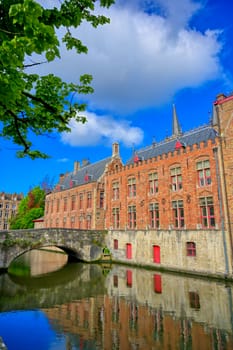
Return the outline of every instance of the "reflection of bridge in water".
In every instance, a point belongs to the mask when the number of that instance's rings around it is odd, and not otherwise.
[[[88,264],[74,264],[70,263],[60,270],[40,277],[28,277],[24,278],[20,277],[12,276],[5,274],[0,275],[0,312],[13,310],[41,308],[48,308],[63,304],[72,300],[77,300],[90,297],[91,296],[104,295],[106,291],[104,284],[105,279],[102,268],[98,265]]]
[[[69,257],[69,261],[74,260],[79,260],[88,262],[100,260],[101,258],[105,244],[105,231],[95,231],[68,229],[50,228],[52,229],[37,229],[5,231],[0,234],[0,268],[8,268],[10,264],[15,258],[31,249],[39,248],[49,246],[55,246],[60,248],[66,252]]]

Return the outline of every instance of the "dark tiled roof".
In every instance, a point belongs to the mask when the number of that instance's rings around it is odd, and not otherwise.
[[[196,129],[186,132],[182,134],[176,138],[172,137],[164,140],[158,143],[155,143],[145,148],[136,151],[136,153],[140,159],[144,160],[158,156],[166,153],[175,151],[176,142],[179,141],[186,146],[191,146],[195,144],[199,144],[201,142],[206,142],[210,140],[214,141],[218,133],[210,126],[203,126]],[[134,163],[134,155],[125,163],[130,164]]]
[[[98,180],[104,172],[105,170],[105,166],[111,161],[111,157],[104,159],[95,163],[86,165],[81,167],[75,174],[75,172],[71,172],[66,175],[61,185],[62,185],[61,189],[67,189],[75,186],[82,185],[89,182],[94,182]],[[89,176],[89,179],[87,179],[87,176]],[[73,184],[70,182],[73,181]]]

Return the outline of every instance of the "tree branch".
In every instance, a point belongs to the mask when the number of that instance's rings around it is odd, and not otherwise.
[[[21,34],[19,31],[18,33],[16,32],[11,32],[4,29],[0,28],[0,31],[7,34],[16,35],[23,35],[22,31]]]
[[[41,104],[52,113],[56,114],[61,120],[64,123],[66,123],[66,120],[62,117],[63,116],[57,113],[58,112],[56,108],[47,103],[46,101],[41,98],[31,94],[31,93],[24,91],[23,90],[22,94],[27,97],[34,101],[39,102]]]
[[[46,63],[49,63],[47,61],[44,61],[40,62],[29,64],[24,65],[23,68],[26,68],[39,65]]]
[[[20,121],[22,121],[22,119],[19,119],[16,114],[9,110],[6,111],[13,117],[14,121],[15,129],[18,136],[24,148],[24,153],[27,153],[30,147],[29,146],[22,135],[20,131],[20,129],[18,123]]]

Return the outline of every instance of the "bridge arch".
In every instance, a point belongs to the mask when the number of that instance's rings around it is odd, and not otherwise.
[[[101,231],[89,231],[85,230],[63,229],[55,228],[53,229],[20,230],[8,231],[4,231],[4,233],[0,235],[0,268],[4,268],[7,269],[12,261],[17,257],[32,249],[37,249],[48,246],[55,246],[61,249],[67,253],[69,261],[79,260],[87,262],[97,261],[101,259],[103,248],[105,245],[105,232]]]

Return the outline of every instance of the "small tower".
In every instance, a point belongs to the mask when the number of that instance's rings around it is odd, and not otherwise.
[[[116,142],[112,144],[112,158],[117,157],[119,157],[119,144]]]
[[[176,108],[174,104],[173,105],[173,112],[172,129],[172,135],[173,137],[177,137],[181,135],[182,131],[179,123],[176,111]]]

